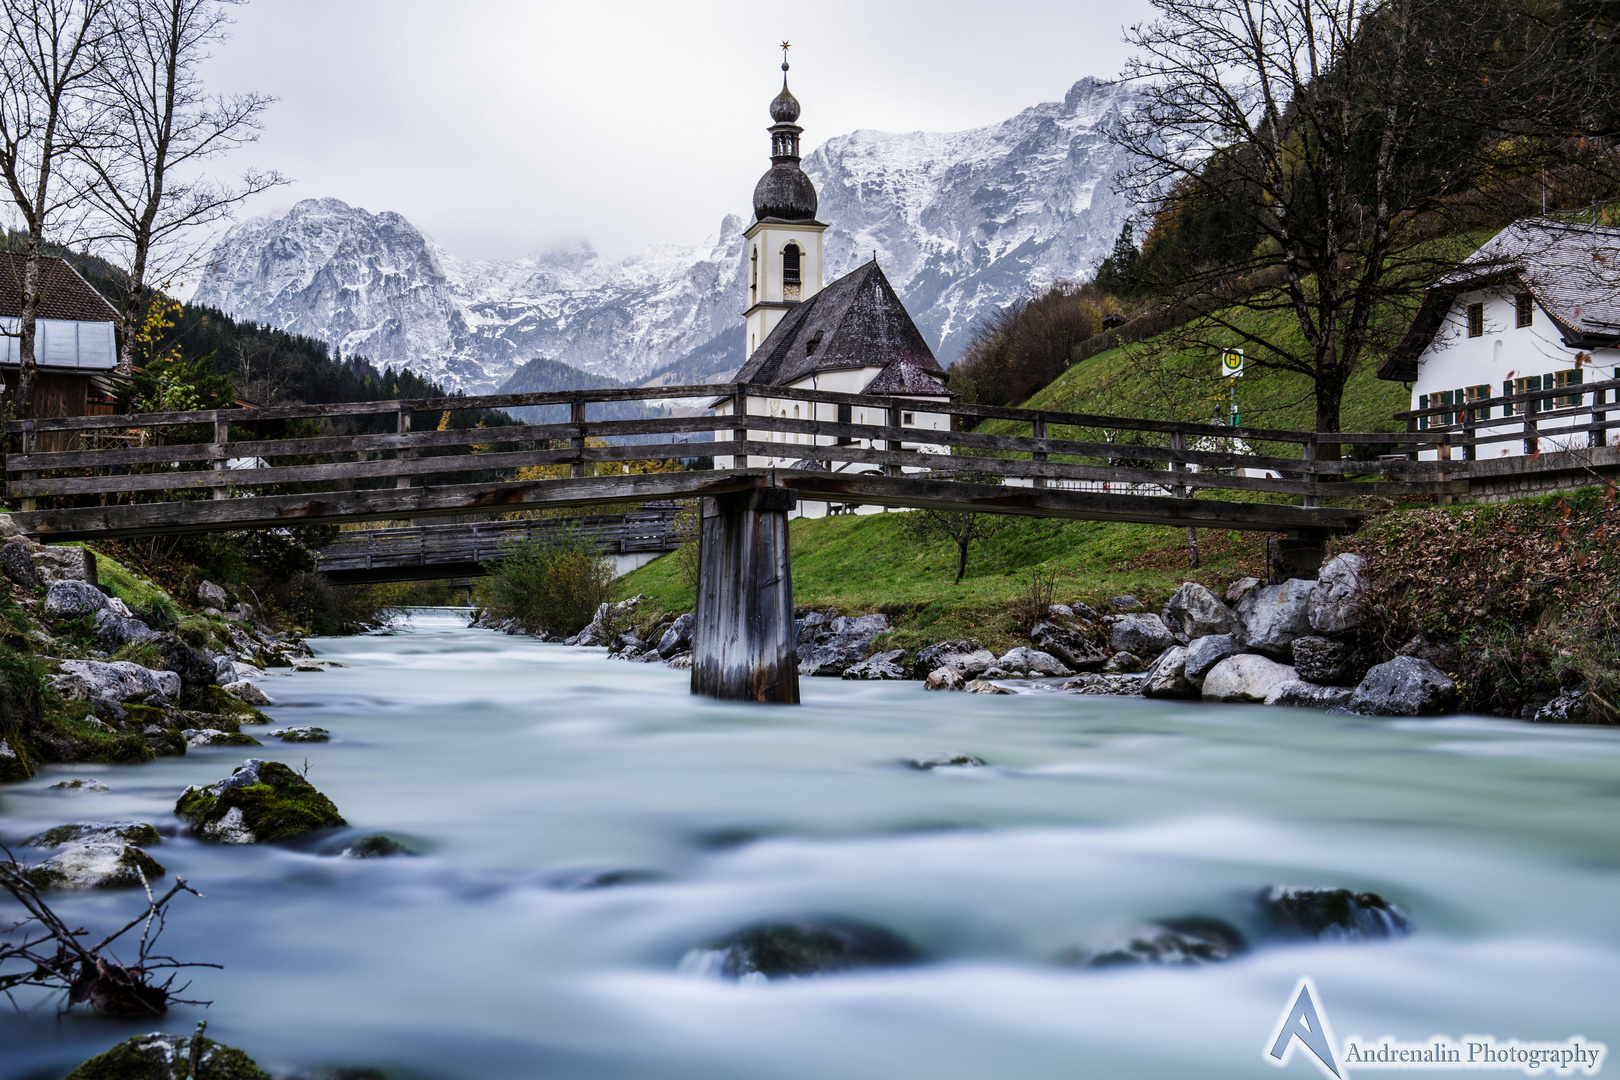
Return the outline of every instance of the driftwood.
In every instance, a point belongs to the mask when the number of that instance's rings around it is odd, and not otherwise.
[[[161,1015],[170,1004],[210,1004],[178,997],[189,985],[173,986],[179,969],[222,965],[179,961],[152,951],[165,926],[168,904],[181,892],[203,897],[179,877],[164,895],[155,898],[142,873],[147,908],[133,919],[91,946],[84,943],[89,931],[71,927],[46,903],[4,844],[0,846],[6,860],[0,863],[0,885],[28,914],[0,933],[0,991],[20,1010],[14,991],[30,988],[63,994],[64,1009],[83,1003],[96,1013],[117,1016]],[[123,963],[114,952],[114,945],[139,927],[140,933],[132,962]]]

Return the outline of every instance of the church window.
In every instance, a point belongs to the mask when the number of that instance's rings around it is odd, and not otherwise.
[[[801,250],[796,244],[790,243],[783,249],[782,260],[783,297],[784,301],[798,301],[801,297],[802,288],[801,277]]]
[[[1467,313],[1468,337],[1483,337],[1484,329],[1484,307],[1483,303],[1468,304]]]
[[[1530,293],[1521,293],[1516,295],[1516,327],[1522,328],[1531,326],[1533,321],[1533,299]]]
[[[758,300],[758,266],[759,256],[758,247],[754,246],[751,256],[751,281],[750,286],[751,300]]]

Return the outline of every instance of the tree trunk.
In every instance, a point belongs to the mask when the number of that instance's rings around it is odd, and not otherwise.
[[[1318,375],[1315,385],[1316,417],[1314,429],[1318,434],[1341,432],[1341,408],[1345,380],[1341,375]],[[1338,460],[1341,455],[1341,444],[1335,442],[1319,441],[1316,450],[1316,460]],[[1322,476],[1319,480],[1329,480],[1333,478]]]
[[[1188,525],[1188,536],[1189,564],[1191,568],[1198,568],[1200,564],[1198,546],[1197,527]]]
[[[967,564],[970,539],[957,539],[958,555],[956,573],[953,584],[959,584],[964,577]]]
[[[31,228],[25,252],[25,265],[19,324],[19,366],[15,416],[20,419],[33,418],[33,398],[37,380],[37,367],[35,353],[37,330],[37,312],[40,299],[40,261],[42,241],[37,228]]]

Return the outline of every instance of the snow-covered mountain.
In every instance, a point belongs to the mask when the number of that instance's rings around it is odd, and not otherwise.
[[[300,202],[283,216],[253,219],[235,226],[217,246],[192,301],[329,342],[344,352],[411,369],[452,387],[483,393],[501,385],[523,362],[544,355],[585,371],[634,382],[676,364],[682,380],[740,365],[744,218],[727,215],[716,235],[697,246],[657,246],[621,262],[602,259],[584,244],[504,262],[458,261],[395,212],[374,214],[327,197]],[[944,362],[959,354],[974,316],[1061,278],[1085,277],[1110,247],[1130,207],[1111,191],[1110,180],[1126,161],[1101,133],[1129,102],[1129,89],[1084,78],[1060,102],[1042,103],[996,125],[949,134],[856,132],[828,140],[803,162],[820,195],[819,219],[830,224],[826,239],[829,282],[877,253],[890,279]]]

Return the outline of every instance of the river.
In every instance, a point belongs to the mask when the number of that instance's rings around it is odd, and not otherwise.
[[[1335,1033],[1421,1041],[1434,1034],[1620,1041],[1620,730],[1545,727],[1474,717],[1389,722],[1296,711],[1043,694],[996,696],[923,692],[919,684],[805,679],[800,708],[721,704],[688,696],[687,673],[469,628],[460,611],[418,611],[394,633],[312,641],[318,655],[346,667],[263,680],[277,722],[325,726],[333,742],[251,751],[302,768],[359,832],[387,831],[422,855],[358,861],[280,846],[218,847],[170,836],[151,853],[207,895],[177,900],[163,944],[174,956],[226,965],[196,972],[191,993],[214,1003],[130,1024],[44,1009],[0,1016],[0,1077],[54,1077],[129,1034],[195,1025],[287,1076],[312,1066],[378,1066],[399,1077],[770,1079],[1268,1077],[1262,1049],[1299,976],[1311,975]],[[1396,942],[1260,946],[1230,962],[1194,968],[1067,969],[1052,962],[1064,949],[1120,921],[1195,914],[1244,923],[1256,892],[1274,883],[1377,891],[1408,913],[1416,930]],[[880,924],[915,944],[927,962],[891,970],[741,984],[682,972],[681,959],[715,937],[765,919],[830,915]],[[0,832],[11,842],[65,821],[135,817],[167,828],[180,790],[227,776],[248,752],[216,747],[138,767],[57,766],[0,792]],[[128,893],[56,895],[71,920],[101,930],[138,906]],[[986,768],[915,770],[904,761],[939,750],[977,754]],[[47,786],[67,776],[97,776],[114,791],[67,794]],[[1301,1052],[1286,1074],[1317,1075]]]

